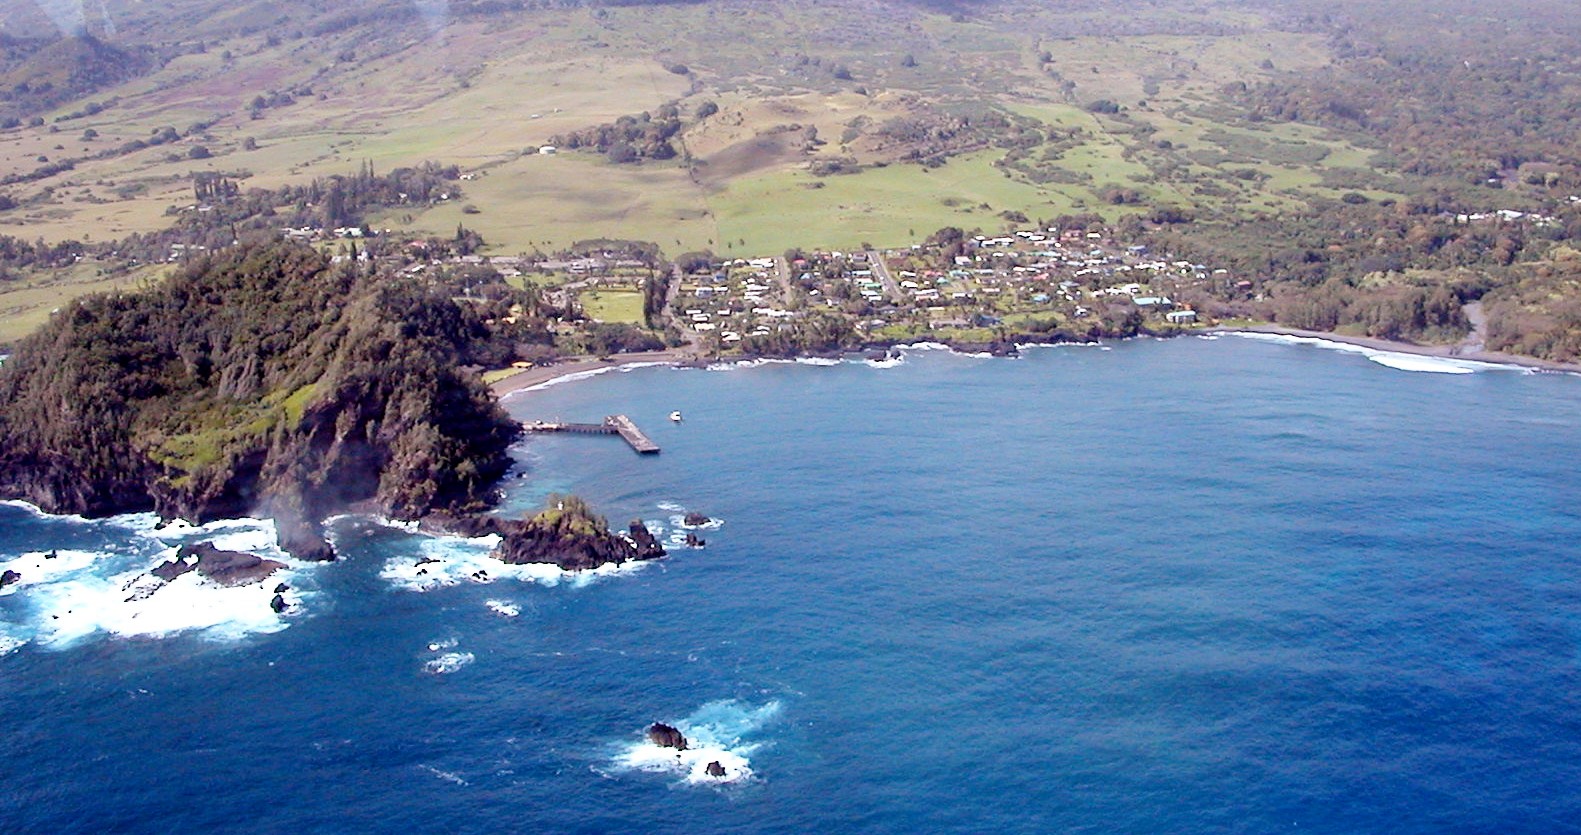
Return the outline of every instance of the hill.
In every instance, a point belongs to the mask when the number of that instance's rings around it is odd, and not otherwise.
[[[365,500],[397,518],[415,518],[434,510],[461,512],[487,505],[493,483],[510,463],[505,449],[519,431],[472,374],[462,371],[483,329],[472,314],[422,285],[360,274],[299,245],[240,247],[192,265],[148,291],[89,296],[70,305],[24,342],[0,372],[0,495],[27,500],[51,512],[97,515],[146,510],[195,522],[251,514],[272,515],[280,525],[282,544],[302,557],[325,554],[316,525],[327,514]]]
[[[53,242],[158,234],[189,207],[195,177],[225,177],[243,188],[279,189],[377,164],[383,171],[432,161],[459,168],[467,197],[370,211],[366,224],[397,237],[444,237],[464,222],[498,255],[557,251],[596,237],[651,241],[670,256],[709,249],[723,256],[769,256],[791,248],[905,247],[944,227],[990,232],[1065,217],[1094,219],[1162,249],[1233,266],[1235,280],[1210,289],[1228,316],[1288,317],[1324,298],[1449,286],[1459,304],[1506,292],[1530,320],[1552,244],[1575,236],[1581,164],[1575,117],[1581,70],[1573,48],[1579,24],[1558,0],[1514,0],[1492,14],[1478,4],[1453,0],[1404,16],[1387,0],[1009,3],[878,0],[704,0],[676,3],[517,2],[513,0],[272,4],[181,0],[167,4],[107,3],[102,21],[41,23],[31,3],[0,4],[0,20],[93,35],[127,54],[159,56],[144,74],[52,108],[40,122],[0,133],[0,230]],[[21,271],[15,295],[0,282],[0,329],[30,326],[57,301],[114,273]],[[1495,218],[1486,226],[1453,223],[1459,217]]]

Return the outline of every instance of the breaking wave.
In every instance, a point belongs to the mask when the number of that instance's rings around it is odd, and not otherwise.
[[[1532,369],[1516,365],[1485,362],[1449,357],[1431,356],[1384,350],[1332,340],[1314,337],[1252,332],[1228,332],[1229,335],[1266,342],[1295,345],[1309,345],[1321,348],[1360,355],[1375,363],[1393,369],[1410,372],[1452,374],[1469,374],[1481,371],[1513,371],[1532,374]]]
[[[756,707],[734,699],[706,703],[684,719],[672,723],[686,738],[688,746],[685,752],[658,746],[647,740],[645,728],[640,740],[625,744],[615,756],[613,763],[617,770],[675,774],[689,785],[713,785],[742,783],[756,778],[749,759],[767,744],[759,739],[765,727],[780,715],[783,706],[777,699]],[[708,775],[708,765],[716,762],[724,769],[723,777]]]
[[[281,631],[302,608],[305,595],[297,588],[313,564],[295,560],[278,549],[273,521],[258,519],[227,520],[196,526],[183,522],[163,523],[154,514],[130,514],[93,521],[70,515],[51,515],[23,502],[6,503],[24,509],[63,535],[109,527],[132,531],[136,536],[108,535],[109,544],[99,549],[67,548],[0,555],[0,572],[13,571],[20,578],[0,592],[7,611],[0,625],[0,656],[27,644],[53,649],[65,648],[94,636],[155,638],[193,631],[220,640]],[[152,574],[152,569],[174,557],[180,545],[209,541],[222,550],[240,551],[283,563],[286,567],[258,581],[231,586],[221,585],[192,570],[167,581]],[[280,584],[288,587],[279,594],[286,610],[276,613],[272,604]]]

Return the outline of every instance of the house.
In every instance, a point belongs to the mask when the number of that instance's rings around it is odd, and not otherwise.
[[[1172,324],[1191,324],[1197,322],[1197,315],[1195,311],[1191,310],[1176,310],[1166,314],[1167,321]]]

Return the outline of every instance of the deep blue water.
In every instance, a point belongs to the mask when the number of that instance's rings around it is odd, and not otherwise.
[[[704,549],[594,582],[467,581],[418,593],[383,575],[434,552],[476,556],[477,546],[425,539],[356,519],[336,525],[345,560],[296,574],[303,603],[281,632],[55,639],[37,586],[0,597],[0,624],[28,643],[0,658],[0,832],[484,832],[1559,832],[1581,827],[1581,378],[1512,372],[1413,373],[1321,348],[1228,338],[1045,349],[1011,362],[915,351],[900,367],[775,365],[724,372],[651,368],[571,382],[507,401],[519,417],[589,420],[624,411],[665,448],[641,459],[612,437],[533,437],[519,448],[526,477],[511,481],[508,506],[528,509],[556,490],[587,496],[617,524],[635,516],[667,524],[677,505],[725,520]],[[102,574],[148,564],[168,547],[123,524],[47,519],[0,505],[0,561],[52,547],[101,554]],[[721,787],[622,766],[655,719],[715,740],[750,761],[753,778]],[[464,653],[472,660],[437,674],[432,662]]]

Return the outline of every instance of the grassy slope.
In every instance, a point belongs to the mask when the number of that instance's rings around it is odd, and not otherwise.
[[[462,200],[421,212],[376,216],[374,225],[446,235],[460,222],[483,233],[494,253],[513,254],[604,236],[654,240],[671,252],[708,247],[735,254],[764,254],[796,247],[906,244],[944,225],[998,229],[1007,210],[1038,217],[1095,209],[1111,216],[1136,209],[1103,204],[1105,186],[1133,188],[1150,200],[1230,212],[1277,211],[1309,198],[1343,193],[1321,185],[1324,169],[1366,169],[1371,153],[1344,138],[1293,125],[1270,129],[1228,122],[1216,108],[1222,84],[1258,78],[1267,59],[1283,70],[1316,68],[1329,60],[1319,39],[1275,30],[1239,12],[1247,32],[1225,35],[1085,35],[1105,17],[1053,10],[993,12],[966,24],[906,7],[799,0],[773,4],[726,1],[693,5],[538,12],[454,23],[437,34],[422,27],[268,45],[260,35],[230,37],[97,98],[119,95],[122,102],[96,116],[62,123],[57,131],[22,129],[0,133],[0,172],[32,171],[39,156],[81,155],[196,121],[217,119],[202,138],[81,165],[74,171],[10,189],[25,205],[0,215],[0,233],[101,239],[163,227],[167,207],[190,202],[189,172],[202,169],[251,173],[246,185],[273,186],[351,170],[367,159],[381,170],[431,159],[457,163],[478,173]],[[763,155],[744,152],[763,130],[781,125],[814,125],[825,143],[813,156],[874,155],[839,141],[846,124],[861,116],[874,125],[925,107],[972,101],[1002,104],[1056,128],[1081,128],[1086,140],[1054,163],[1082,182],[1039,185],[1009,178],[993,166],[1002,151],[976,152],[933,171],[909,163],[817,180],[804,170],[809,156],[796,148]],[[720,116],[687,134],[688,151],[721,163],[693,174],[680,165],[613,166],[581,153],[544,157],[524,152],[559,134],[673,101],[689,110],[706,99],[720,102]],[[255,94],[310,84],[315,94],[251,120],[245,106]],[[1102,97],[1126,106],[1130,121],[1092,116],[1080,106]],[[7,310],[25,306],[0,289],[0,316],[15,331],[37,322]],[[1159,32],[1177,24],[1171,13],[1149,10]],[[216,155],[201,162],[183,157],[199,141]],[[1320,161],[1290,160],[1315,144],[1327,150]],[[1226,176],[1230,168],[1254,170],[1255,181]],[[692,77],[665,71],[667,63],[687,63]],[[1128,132],[1136,124],[1156,129],[1151,137]],[[1163,138],[1181,147],[1166,153],[1154,144]],[[336,61],[343,48],[356,52],[353,62]],[[1386,197],[1387,180],[1365,192]],[[850,70],[850,81],[835,78],[836,66]]]

